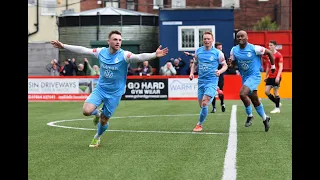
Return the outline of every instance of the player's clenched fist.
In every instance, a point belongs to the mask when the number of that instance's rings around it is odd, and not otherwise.
[[[219,70],[216,70],[215,73],[215,75],[219,77],[221,73]]]
[[[194,77],[194,75],[192,74],[190,74],[189,77],[190,80],[192,81]]]

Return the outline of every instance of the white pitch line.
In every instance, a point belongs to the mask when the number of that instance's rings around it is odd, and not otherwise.
[[[172,117],[187,116],[199,116],[199,114],[173,114],[171,115],[148,115],[134,116],[130,116],[114,117],[111,118],[140,118],[155,117]],[[214,114],[217,115],[227,115],[225,114]]]
[[[207,135],[218,134],[222,134],[224,135],[229,133],[225,133],[207,132],[183,132],[165,131],[151,131],[133,130],[109,130],[107,131],[114,132],[120,132],[139,133],[153,133],[172,134],[203,134]],[[49,126],[64,128],[70,129],[87,130],[97,130],[95,129],[89,128],[85,128],[73,127],[67,126],[57,125],[57,123],[67,122],[76,121],[88,120],[92,120],[92,118],[90,119],[85,119],[81,118],[83,119],[79,119],[61,120],[55,121],[47,123],[48,127]],[[176,114],[174,115],[157,115],[139,116],[128,116],[116,117],[112,117],[112,119],[135,118],[139,118],[156,117],[168,117],[187,116],[195,116],[195,115],[199,116],[199,114]]]
[[[236,163],[237,143],[237,118],[236,120],[237,105],[233,105],[232,108],[230,122],[229,135],[227,149],[225,156],[224,164],[223,175],[222,180],[236,180],[236,173],[237,175],[236,167]]]

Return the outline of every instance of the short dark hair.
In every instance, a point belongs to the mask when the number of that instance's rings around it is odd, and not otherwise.
[[[110,38],[113,34],[117,34],[121,36],[121,32],[117,30],[113,30],[115,31],[111,31],[108,36],[109,40]]]
[[[274,40],[270,40],[269,43],[271,43],[275,45],[277,45],[277,42]]]
[[[217,41],[217,43],[216,41],[214,46],[215,46],[216,49],[218,47],[216,46],[222,45],[222,43]]]

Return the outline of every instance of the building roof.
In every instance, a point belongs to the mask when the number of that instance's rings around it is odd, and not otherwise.
[[[98,12],[99,14],[100,15],[120,15],[137,16],[159,16],[156,14],[146,13],[142,12],[134,11],[126,9],[110,7],[106,7],[104,8],[100,8],[84,11],[78,13],[74,13],[62,14],[61,17],[70,16],[96,16]]]

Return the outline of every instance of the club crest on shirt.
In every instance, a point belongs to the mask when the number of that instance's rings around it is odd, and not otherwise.
[[[248,57],[251,57],[252,55],[249,51],[247,54]]]
[[[117,58],[113,61],[116,63],[120,62],[118,61],[120,60],[116,57]]]
[[[104,72],[104,76],[107,78],[112,78],[113,76],[113,72],[110,70],[105,70]]]
[[[212,56],[210,56],[210,60],[213,61],[214,59],[214,57]]]
[[[242,63],[241,66],[243,70],[248,70],[249,69],[249,65],[245,63]]]

